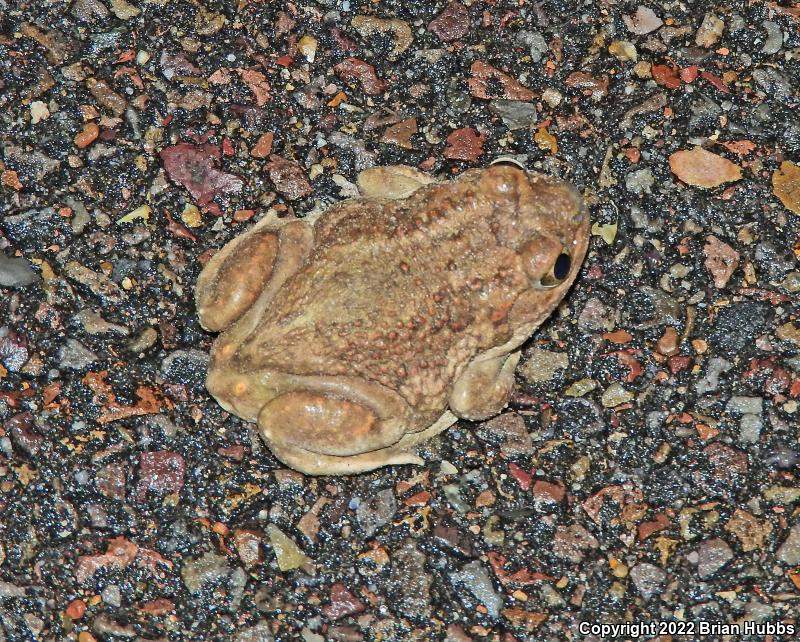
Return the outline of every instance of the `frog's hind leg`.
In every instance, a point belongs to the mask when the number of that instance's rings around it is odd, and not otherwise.
[[[371,471],[385,466],[409,464],[414,465],[424,465],[424,460],[412,453],[397,453],[389,451],[377,451],[358,455],[342,456],[336,456],[326,455],[307,450],[297,445],[266,440],[276,458],[289,467],[308,475],[348,475]]]
[[[359,473],[388,465],[425,463],[413,453],[396,451],[395,446],[404,433],[402,418],[381,418],[366,405],[317,392],[286,392],[267,403],[258,415],[258,423],[261,436],[278,459],[287,465],[306,474],[314,475]]]
[[[506,405],[515,381],[514,372],[521,355],[521,351],[517,350],[507,354],[496,355],[486,358],[476,357],[461,374],[454,384],[449,403],[451,410],[459,417],[470,420],[482,420],[499,413]]]
[[[284,221],[276,219],[261,221],[247,232],[231,240],[210,259],[198,277],[195,293],[198,315],[201,325],[209,331],[221,331],[233,324],[259,302],[264,303],[264,294],[273,291],[295,271],[313,246],[313,233],[309,225],[299,220]]]

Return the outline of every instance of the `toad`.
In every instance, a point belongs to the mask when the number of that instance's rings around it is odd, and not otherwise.
[[[306,474],[352,474],[394,464],[423,464],[412,447],[450,427],[457,419],[481,420],[501,412],[510,397],[521,346],[557,306],[575,278],[587,249],[590,221],[578,193],[568,185],[505,161],[482,169],[470,169],[451,181],[440,182],[408,166],[370,168],[357,178],[361,197],[338,203],[312,219],[265,217],[248,231],[232,240],[210,259],[199,276],[196,289],[197,311],[203,328],[220,334],[213,344],[206,386],[224,409],[257,425],[261,436],[280,462]]]

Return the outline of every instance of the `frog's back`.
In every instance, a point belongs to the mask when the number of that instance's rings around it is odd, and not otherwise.
[[[358,200],[346,202],[324,213],[315,224],[315,248],[302,269],[283,285],[258,325],[240,347],[239,355],[244,365],[255,370],[266,368],[303,375],[356,375],[377,382],[399,392],[415,407],[440,406],[455,377],[475,353],[506,341],[511,334],[506,314],[526,282],[513,250],[498,243],[493,226],[513,204],[485,196],[476,189],[478,174],[472,171],[456,182],[426,186],[404,200]]]

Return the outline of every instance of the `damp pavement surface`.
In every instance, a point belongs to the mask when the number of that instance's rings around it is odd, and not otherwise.
[[[122,0],[0,1],[0,640],[468,641],[601,640],[586,625],[632,622],[656,624],[655,640],[725,639],[687,627],[757,623],[762,628],[731,640],[789,640],[800,611],[800,320],[800,5],[796,2],[632,2],[514,1],[403,3]],[[462,422],[420,448],[426,467],[392,467],[353,477],[305,477],[278,464],[248,424],[224,412],[203,388],[211,336],[198,326],[192,297],[197,274],[212,253],[271,209],[285,217],[301,216],[352,195],[361,168],[403,162],[444,177],[502,156],[515,156],[530,168],[569,180],[584,193],[594,223],[590,252],[569,297],[526,345],[512,402],[502,415],[483,423]]]

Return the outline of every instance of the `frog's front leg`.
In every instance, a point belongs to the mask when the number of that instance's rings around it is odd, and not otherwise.
[[[201,325],[207,330],[217,332],[229,327],[251,309],[259,298],[267,291],[275,292],[277,287],[297,270],[313,246],[313,232],[310,226],[301,220],[265,220],[256,224],[251,230],[231,240],[210,259],[198,277],[195,293],[197,310]]]
[[[363,404],[317,392],[296,391],[282,394],[266,404],[259,414],[258,421],[260,434],[276,457],[285,464],[301,472],[312,475],[360,473],[387,465],[408,464],[424,464],[423,460],[412,453],[399,451],[394,448],[405,433],[402,419],[390,417],[381,418],[374,410]]]
[[[515,381],[514,372],[521,355],[519,349],[509,353],[482,359],[479,355],[468,365],[455,382],[450,397],[449,406],[454,414],[467,420],[482,420],[499,413],[507,403]]]
[[[374,199],[400,199],[408,197],[421,187],[437,181],[433,177],[409,166],[403,165],[393,165],[368,168],[360,172],[357,178],[357,186],[362,197]]]

